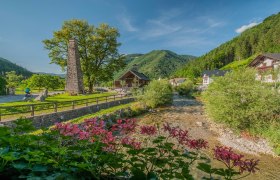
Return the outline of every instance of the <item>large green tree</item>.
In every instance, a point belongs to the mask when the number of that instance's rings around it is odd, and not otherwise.
[[[106,24],[101,24],[97,27],[90,25],[87,21],[74,19],[73,20],[65,21],[63,24],[61,29],[53,33],[53,38],[44,40],[45,47],[49,52],[49,56],[51,59],[51,63],[54,63],[60,66],[64,71],[67,66],[67,50],[69,39],[77,39],[82,69],[85,80],[90,92],[92,92],[93,85],[96,83],[110,80],[115,72],[124,66],[124,60],[123,56],[118,53],[118,48],[120,44],[117,40],[119,33],[117,29]]]

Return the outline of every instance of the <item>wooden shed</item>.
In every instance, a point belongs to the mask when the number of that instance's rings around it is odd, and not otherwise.
[[[148,84],[150,80],[147,76],[142,73],[139,72],[135,70],[129,70],[121,76],[121,77],[114,81],[114,84],[115,88],[132,87],[141,87]]]

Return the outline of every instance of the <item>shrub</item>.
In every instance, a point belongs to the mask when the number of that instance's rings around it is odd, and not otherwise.
[[[280,102],[280,97],[276,90],[273,89],[265,84],[255,80],[256,71],[251,69],[241,69],[226,74],[225,76],[216,78],[214,82],[210,84],[207,90],[203,93],[203,97],[208,114],[215,120],[225,123],[238,130],[249,130],[249,132],[263,135],[268,128],[269,130],[271,124],[279,124]]]
[[[166,80],[154,80],[145,88],[144,93],[140,99],[141,99],[141,101],[149,107],[154,108],[163,105],[170,104],[172,101],[172,87],[170,83]]]
[[[188,80],[178,86],[176,88],[175,86],[175,90],[180,94],[178,95],[190,96],[194,89],[194,83],[192,81]]]

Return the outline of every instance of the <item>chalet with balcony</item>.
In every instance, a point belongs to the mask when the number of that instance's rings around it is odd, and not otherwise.
[[[273,76],[273,72],[274,72],[277,70],[279,70],[280,62],[280,53],[265,53],[267,54],[262,54],[256,57],[248,66],[251,67],[255,68],[258,70],[258,74],[256,74],[256,79],[265,82],[272,82],[279,81],[280,79],[279,75],[275,76]]]

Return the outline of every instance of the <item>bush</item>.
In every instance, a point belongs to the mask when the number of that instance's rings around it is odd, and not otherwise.
[[[188,80],[178,86],[176,88],[175,86],[175,90],[180,94],[178,95],[190,96],[194,89],[194,83],[192,81]]]
[[[252,133],[262,135],[266,135],[265,131],[269,130],[272,124],[280,124],[279,120],[280,106],[280,97],[276,90],[273,89],[265,84],[255,80],[256,71],[251,69],[241,69],[236,71],[228,73],[223,77],[216,78],[214,82],[210,84],[207,90],[203,94],[203,98],[205,102],[207,113],[215,120],[225,123],[238,130],[247,130]],[[272,136],[268,137],[271,139]]]
[[[166,80],[154,80],[145,88],[144,93],[141,97],[141,101],[149,107],[154,108],[159,106],[168,104],[172,103],[172,87],[170,83]]]

